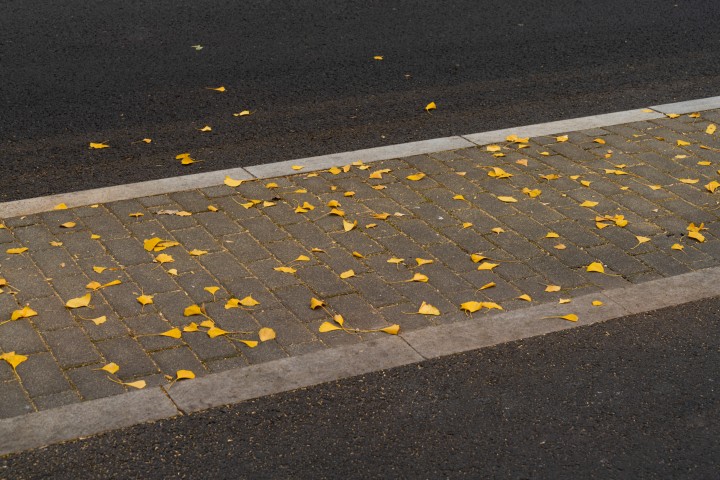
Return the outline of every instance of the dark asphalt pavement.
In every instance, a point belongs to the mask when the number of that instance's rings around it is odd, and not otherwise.
[[[558,0],[529,2],[525,0],[392,1],[378,0],[317,1],[145,0],[121,2],[3,0],[0,11],[0,201],[178,175],[480,131],[717,95],[720,82],[720,8],[716,0]],[[173,157],[187,151],[202,162],[183,168]],[[88,142],[107,142],[111,148],[89,151]],[[431,100],[439,106],[431,115],[422,110]],[[254,113],[244,118],[231,115],[246,109]],[[225,94],[206,89],[223,85]],[[208,124],[212,132],[197,131]]]
[[[716,479],[720,470],[720,390],[717,383],[720,364],[720,299],[713,299],[489,348],[207,411],[181,418],[142,425],[80,441],[0,459],[0,478],[418,478],[446,478],[649,479]]]

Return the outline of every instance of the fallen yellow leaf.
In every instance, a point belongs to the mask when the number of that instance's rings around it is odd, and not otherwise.
[[[517,201],[514,197],[508,196],[497,196],[497,199],[503,202],[510,203],[516,203]]]
[[[350,278],[355,276],[355,272],[351,269],[341,273],[340,276],[341,279],[345,279]]]
[[[423,173],[419,173],[411,175],[410,175],[406,177],[408,180],[414,181],[418,181],[424,178],[425,178],[426,175]]]
[[[440,311],[435,307],[423,301],[417,313],[419,313],[417,314],[440,316]]]
[[[120,368],[116,363],[112,362],[105,365],[99,369],[107,372],[111,374],[115,374]]]
[[[499,264],[488,262],[482,262],[477,268],[477,270],[483,271],[484,270],[492,270],[499,265]]]
[[[709,124],[704,132],[710,135],[714,134],[717,128],[715,124]]]
[[[546,292],[557,292],[561,290],[561,287],[556,285],[547,285],[545,291]]]
[[[204,255],[208,253],[207,251],[196,249],[194,249],[188,252],[191,256],[200,256]]]
[[[429,278],[425,275],[420,273],[415,273],[413,277],[405,282],[420,282],[424,283],[428,282]]]
[[[590,272],[605,273],[605,271],[603,265],[599,262],[593,262],[586,267],[586,271]]]
[[[226,90],[227,89],[223,86],[219,86],[221,87],[206,87],[206,89],[207,89],[219,92],[225,92]]]
[[[163,336],[164,336],[176,339],[180,339],[182,334],[179,328],[174,328],[167,331],[158,334],[158,335]]]
[[[598,202],[585,200],[582,204],[581,202],[580,206],[583,207],[594,207],[598,205]]]
[[[263,342],[275,339],[276,337],[276,332],[271,328],[268,327],[264,327],[260,329],[258,333],[260,341]]]
[[[184,309],[184,316],[187,317],[197,315],[202,315],[203,313],[201,307],[195,304],[190,306],[189,306]]]
[[[337,330],[341,330],[342,328],[336,325],[329,322],[324,322],[319,326],[319,331],[320,333],[324,333]]]
[[[73,309],[77,308],[86,307],[90,304],[91,298],[91,294],[89,293],[81,297],[74,298],[68,301],[65,306],[68,308]]]
[[[193,379],[196,377],[194,373],[192,371],[188,370],[178,370],[176,373],[175,381],[177,381],[185,379]]]
[[[153,302],[153,295],[144,295],[144,294],[138,297],[137,296],[137,301],[143,306],[154,303]]]
[[[527,294],[523,294],[519,296],[516,298],[519,299],[529,302],[533,301],[532,300],[532,298]]]
[[[356,227],[358,222],[357,221],[351,222],[348,221],[343,219],[343,227],[345,232],[348,232],[352,230]]]
[[[593,306],[602,306],[603,304],[603,302],[598,300],[593,300],[592,303]]]
[[[397,324],[393,324],[393,325],[386,327],[380,329],[380,331],[391,335],[398,335],[400,328],[401,327]]]
[[[321,300],[317,299],[313,297],[310,301],[310,308],[314,310],[320,307],[321,307],[325,306],[325,302]]]
[[[232,177],[226,176],[224,180],[224,184],[230,187],[237,187],[243,183],[243,180],[238,180],[230,178]]]
[[[434,110],[437,108],[435,102],[430,102],[430,103],[426,105],[425,109],[428,113],[430,110]]]
[[[15,372],[18,366],[22,363],[26,361],[28,357],[24,355],[17,354],[13,351],[1,354],[0,355],[0,359],[5,361],[12,367]]]
[[[107,144],[98,142],[99,143],[90,142],[89,144],[89,148],[92,149],[100,149],[109,148],[109,144],[108,146]]]

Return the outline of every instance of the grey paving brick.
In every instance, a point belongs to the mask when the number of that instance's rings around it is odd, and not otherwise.
[[[253,317],[261,327],[265,327],[272,328],[277,333],[276,342],[283,347],[317,341],[317,336],[308,330],[307,326],[302,323],[291,313],[285,309],[274,309],[272,310],[264,310],[253,313]]]
[[[152,262],[153,257],[144,248],[142,243],[136,238],[121,238],[113,240],[105,240],[104,244],[111,256],[119,263],[124,266],[135,265]]]
[[[155,311],[154,304],[143,305],[136,299],[141,295],[154,295],[154,292],[144,292],[137,285],[126,283],[104,289],[99,292],[93,293],[93,297],[100,293],[110,307],[122,317],[130,317],[145,313],[151,313]]]
[[[4,382],[0,383],[0,418],[10,418],[33,412],[35,410],[25,395],[19,383],[15,381],[10,382]]]
[[[158,264],[146,264],[127,267],[125,271],[131,278],[135,284],[145,292],[158,293],[166,292],[176,290],[179,288],[171,276],[161,269]]]
[[[158,372],[157,367],[137,342],[129,337],[120,337],[102,341],[96,343],[97,348],[100,350],[107,362],[115,362],[121,369],[115,374],[120,379],[124,380],[136,377],[154,374]]]
[[[279,241],[288,238],[287,233],[281,229],[274,223],[266,217],[258,217],[256,218],[239,220],[242,226],[250,232],[253,238],[260,242],[268,242]]]
[[[47,343],[54,355],[59,365],[64,369],[100,361],[101,359],[93,345],[80,327],[71,327],[64,329],[47,332],[43,335]]]
[[[197,332],[193,333],[185,333],[183,339],[192,350],[197,357],[204,363],[213,360],[224,358],[231,358],[236,357],[240,354],[237,349],[233,344],[234,342],[224,337],[217,337],[213,339],[203,332]]]
[[[110,380],[113,377],[107,372],[100,370],[104,365],[102,362],[73,369],[67,370],[66,374],[83,399],[84,400],[91,400],[110,396],[120,394],[125,392],[125,388],[117,383]]]
[[[239,224],[235,223],[229,216],[222,212],[204,212],[195,215],[196,221],[201,225],[213,236],[219,237],[221,236],[239,233],[243,231]]]
[[[51,409],[75,403],[79,403],[81,399],[75,391],[67,390],[68,391],[61,392],[39,397],[35,397],[33,401],[39,411]]]
[[[206,366],[211,373],[217,373],[233,369],[240,368],[247,366],[248,364],[244,357],[238,356],[234,356],[236,357],[224,358],[215,360],[207,361]]]
[[[26,355],[38,352],[43,352],[47,350],[46,346],[31,324],[30,319],[22,319],[15,320],[0,326],[0,350],[5,352],[14,351],[20,354]]]
[[[238,259],[228,252],[214,252],[197,258],[198,262],[204,266],[214,277],[224,283],[231,283],[240,279],[251,276],[251,273],[242,265]]]
[[[666,276],[678,275],[692,271],[689,267],[667,255],[667,253],[659,252],[652,252],[636,256],[636,258],[648,266],[654,271]]]
[[[48,250],[34,251],[30,252],[31,257],[46,277],[54,277],[66,275],[74,275],[79,273],[79,268],[71,256],[64,248],[58,247],[54,247]]]
[[[169,198],[176,202],[181,208],[183,210],[195,213],[203,212],[207,212],[207,207],[210,203],[210,200],[198,190],[189,190],[189,191],[170,193]]]
[[[237,257],[241,264],[245,265],[250,262],[266,259],[272,255],[262,245],[248,234],[245,233],[241,234],[225,236],[223,246]]]
[[[373,274],[367,274],[348,279],[348,283],[350,283],[357,293],[368,300],[375,308],[399,303],[405,300],[392,286],[382,280],[377,276]]]
[[[57,364],[50,354],[46,352],[40,352],[28,356],[28,359],[18,367],[18,373],[22,381],[23,386],[31,398],[43,396],[70,390],[71,388]]]
[[[146,210],[144,205],[135,199],[128,200],[112,202],[104,205],[106,209],[113,213],[123,225],[129,225],[138,223],[142,220],[138,220],[144,216],[149,215],[149,211]],[[113,229],[120,235],[120,231],[116,225]],[[138,216],[138,214],[142,214],[142,216]]]
[[[321,307],[314,310],[310,309],[310,302],[312,298],[323,299],[303,285],[293,285],[291,286],[274,290],[274,294],[286,308],[298,317],[304,323],[327,318],[328,314]]]
[[[299,269],[297,273],[298,277],[309,286],[319,295],[325,297],[333,296],[351,292],[353,288],[348,284],[340,279],[339,275],[322,266],[310,266]]]
[[[185,249],[189,251],[195,249],[210,251],[217,251],[221,249],[221,243],[217,240],[201,227],[194,227],[192,228],[174,231],[173,234]]]
[[[182,340],[160,335],[159,334],[170,330],[173,326],[157,314],[150,314],[122,319],[132,335],[147,352],[182,345]]]
[[[16,228],[12,231],[16,239],[25,246],[29,248],[32,252],[45,250],[55,248],[49,243],[58,239],[45,225],[39,224]]]
[[[87,220],[88,226],[88,230],[97,235],[100,235],[104,241],[112,239],[121,238],[128,236],[129,232],[117,218],[109,214],[102,214]],[[137,223],[137,220],[133,219],[128,219],[133,221],[133,223]]]
[[[31,270],[3,270],[3,274],[7,281],[11,285],[17,290],[16,297],[18,302],[25,304],[33,299],[51,296],[54,293],[43,275],[35,268]]]
[[[190,349],[186,347],[180,347],[161,351],[151,354],[154,360],[160,368],[163,373],[174,377],[177,370],[190,370],[198,377],[202,376],[206,373],[206,369],[194,355]]]
[[[233,297],[240,299],[250,295],[259,302],[260,302],[263,309],[277,308],[279,305],[279,301],[263,283],[256,278],[244,278],[235,281],[227,286],[230,293]]]
[[[623,250],[611,245],[602,245],[604,246],[594,247],[587,250],[588,254],[595,257],[596,261],[600,261],[605,265],[612,269],[612,273],[617,273],[625,275],[647,271],[648,267],[627,253]]]
[[[257,364],[288,357],[288,354],[274,341],[260,343],[256,348],[248,348],[244,345],[241,345],[242,351],[243,354],[250,364]]]
[[[192,274],[187,274],[174,277],[183,290],[197,303],[209,302],[215,299],[222,299],[228,296],[224,289],[220,288],[214,295],[204,289],[207,287],[221,287],[216,280],[207,273],[199,271]]]

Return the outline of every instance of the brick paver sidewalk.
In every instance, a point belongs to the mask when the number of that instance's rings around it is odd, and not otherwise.
[[[492,301],[509,310],[719,265],[720,247],[717,198],[704,187],[719,176],[720,140],[705,131],[709,123],[720,123],[720,110],[703,112],[700,118],[684,116],[570,133],[566,142],[550,136],[500,144],[501,149],[480,147],[373,163],[317,173],[246,182],[235,188],[224,186],[6,219],[0,233],[0,276],[8,284],[0,287],[0,321],[10,319],[13,312],[28,304],[38,315],[0,324],[0,353],[15,352],[28,357],[14,372],[7,362],[0,362],[0,419],[120,393],[129,388],[116,382],[146,381],[148,385],[167,384],[180,368],[193,371],[197,376],[368,339],[377,333],[318,332],[320,324],[341,313],[350,328],[373,329],[399,323],[401,332],[468,318],[458,305],[470,301]],[[202,304],[218,328],[252,334],[209,336],[205,331],[183,332],[181,338],[155,335],[205,318],[183,316],[186,306]],[[67,309],[64,303],[91,291],[86,286],[93,280],[105,285],[115,279],[122,283],[91,292],[90,308]],[[260,327],[274,328],[278,338],[251,347],[234,339],[257,340]],[[260,303],[253,307],[225,309],[228,299],[251,296]],[[179,242],[161,252],[145,250],[145,239]],[[689,223],[705,224],[703,243],[687,238]],[[481,254],[499,266],[481,271],[470,255]],[[440,310],[440,316],[415,315],[423,301]],[[585,271],[595,261],[604,263],[607,275]],[[99,369],[111,361],[121,367],[114,376]],[[509,179],[489,176],[495,166],[512,175]],[[496,311],[484,310],[472,315],[481,323]],[[311,297],[325,301],[327,308],[310,309]],[[160,253],[172,255],[173,263],[153,262]],[[344,217],[331,214],[330,201],[337,201]],[[152,296],[153,303],[143,306],[136,299],[143,294]],[[408,282],[417,272],[427,276],[428,282]],[[600,228],[595,217],[609,215],[611,219]],[[6,254],[7,249],[26,247],[24,254]],[[420,172],[427,176],[415,182],[406,178]],[[559,292],[545,292],[547,285],[561,286]],[[102,316],[107,320],[98,326],[91,319]],[[358,225],[345,232],[344,220]],[[197,257],[188,253],[195,249],[208,252]],[[542,191],[533,198],[523,188]],[[497,197],[513,197],[517,202],[503,202]],[[306,202],[315,208],[296,212]],[[295,273],[274,270],[288,265]],[[166,211],[190,212],[181,217]],[[433,261],[419,266],[416,258]],[[517,298],[529,294],[533,303]],[[350,269],[355,276],[340,278]],[[214,294],[204,289],[219,286]]]

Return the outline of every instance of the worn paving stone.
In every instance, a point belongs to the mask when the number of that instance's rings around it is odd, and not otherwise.
[[[698,161],[720,162],[719,153],[697,147],[697,143],[720,149],[718,138],[704,134],[705,123],[682,117],[568,133],[568,142],[558,142],[555,136],[532,138],[526,150],[503,144],[501,158],[481,147],[375,162],[367,171],[352,165],[337,172],[323,171],[244,183],[236,188],[220,186],[8,219],[0,233],[0,276],[10,283],[0,295],[0,321],[28,302],[39,315],[0,326],[0,348],[30,355],[17,377],[6,365],[0,363],[0,418],[127,391],[97,369],[111,360],[122,366],[114,380],[146,380],[149,385],[166,385],[177,369],[189,369],[200,375],[365,341],[382,333],[317,332],[320,325],[338,312],[352,328],[373,329],[397,322],[404,331],[474,318],[482,321],[496,312],[479,312],[470,317],[459,310],[459,303],[471,300],[499,302],[507,311],[529,306],[517,297],[528,293],[535,305],[720,265],[720,203],[703,186],[715,177],[715,167],[698,165]],[[200,304],[219,327],[236,333],[211,339],[205,332],[184,332],[180,340],[157,334],[175,327],[181,328],[203,317],[184,317],[185,307]],[[91,308],[68,310],[64,301],[85,294],[90,280],[104,284],[117,279],[123,283],[92,293]],[[182,243],[164,251],[175,259],[163,265],[153,262],[158,252],[145,252],[142,241],[155,237]],[[628,226],[598,229],[594,220],[596,215],[626,215]],[[254,339],[262,326],[273,328],[278,337],[251,349],[237,339]],[[331,199],[339,202],[347,220],[359,222],[356,228],[345,233],[341,217],[329,214]],[[229,297],[240,299],[250,295],[261,304],[248,308],[224,308]],[[479,271],[470,256],[475,252],[500,265],[492,271]],[[687,238],[688,223],[705,223],[703,244]],[[424,300],[441,310],[439,318],[414,314]],[[604,262],[609,276],[585,271],[592,261]],[[502,168],[513,177],[499,180],[488,175],[494,165]],[[135,298],[142,293],[152,295],[155,303],[142,307]],[[30,254],[10,255],[4,250],[25,245]],[[307,201],[316,209],[298,215],[294,208]],[[312,297],[326,301],[327,309],[310,309]],[[416,272],[429,276],[428,283],[408,282]],[[245,205],[251,199],[276,202],[275,206]],[[542,190],[535,199],[522,192],[523,187]],[[296,274],[276,272],[275,267],[291,265]],[[420,171],[427,175],[417,182],[405,178]],[[188,254],[193,248],[211,252],[200,257]],[[561,292],[545,292],[548,284],[561,285]],[[189,216],[159,213],[163,210],[191,212]],[[385,168],[392,170],[373,180],[368,176]],[[585,199],[599,202],[594,208],[580,207]],[[704,112],[703,119],[720,118],[719,112]],[[677,147],[676,139],[692,141],[689,147]],[[356,275],[343,280],[338,275],[350,269]],[[105,315],[106,322],[96,326],[91,319]],[[674,242],[686,246],[684,251],[670,250]],[[514,204],[500,201],[502,195],[515,197]],[[389,213],[388,219],[374,218],[372,213]],[[651,241],[639,245],[637,236],[647,236]],[[696,184],[682,183],[681,178],[699,179]],[[74,228],[60,227],[66,221],[77,222]],[[399,264],[387,263],[392,256],[403,259]],[[434,261],[418,267],[416,258]],[[220,287],[214,295],[204,289],[211,286]],[[93,272],[94,265],[108,268],[101,273]],[[545,238],[549,231],[558,233],[560,238]],[[628,175],[611,174],[619,168]],[[559,174],[555,180],[540,175]]]

